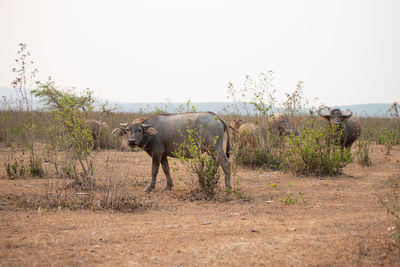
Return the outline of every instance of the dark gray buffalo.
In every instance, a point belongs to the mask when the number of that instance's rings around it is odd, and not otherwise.
[[[343,112],[339,109],[333,109],[329,111],[329,108],[325,107],[320,107],[318,111],[319,116],[323,117],[326,120],[332,125],[337,126],[337,134],[341,134],[340,139],[340,144],[342,148],[350,148],[360,135],[361,133],[361,126],[358,120],[350,119],[353,114],[349,109]]]
[[[124,131],[128,136],[128,141],[130,146],[137,146],[141,148],[152,157],[152,179],[151,184],[143,190],[150,193],[155,187],[160,163],[165,174],[167,183],[165,189],[168,190],[172,188],[173,184],[170,174],[170,170],[167,157],[173,157],[180,144],[184,143],[188,136],[188,129],[194,130],[201,134],[202,140],[204,137],[204,147],[210,148],[211,154],[215,153],[216,161],[223,169],[225,176],[225,184],[227,188],[231,188],[230,175],[230,171],[231,165],[228,159],[230,147],[229,136],[226,124],[223,120],[217,117],[214,113],[208,112],[201,112],[197,113],[167,114],[156,115],[146,120],[136,121],[132,123],[123,125],[120,131]],[[226,155],[223,149],[223,137],[225,130],[227,133]]]

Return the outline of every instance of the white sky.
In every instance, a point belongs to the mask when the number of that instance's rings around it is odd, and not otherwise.
[[[221,1],[215,0],[183,1],[114,1],[0,0],[0,86],[9,86],[14,77],[11,70],[15,65],[13,60],[17,57],[17,43],[26,42],[40,72],[39,78],[44,81],[49,75],[62,87],[92,88],[100,98],[129,102],[157,102],[169,99],[175,102],[185,102],[190,98],[192,102],[209,101],[226,101],[228,81],[240,87],[246,74],[256,77],[261,72],[274,71],[274,85],[279,94],[294,91],[298,80],[304,81],[304,95],[309,99],[317,97],[326,105],[338,105],[376,103],[389,103],[400,100],[400,0],[371,0],[259,1]]]

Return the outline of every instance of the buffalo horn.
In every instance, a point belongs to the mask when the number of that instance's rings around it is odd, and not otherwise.
[[[346,111],[342,112],[341,117],[344,119],[350,118],[353,114],[351,110],[347,109]]]
[[[144,128],[148,128],[152,126],[151,124],[145,123],[140,125]]]
[[[321,106],[318,110],[317,112],[319,116],[320,116],[326,119],[328,119],[332,116],[329,114],[324,114],[322,111],[322,110],[329,109],[329,108],[325,106]]]

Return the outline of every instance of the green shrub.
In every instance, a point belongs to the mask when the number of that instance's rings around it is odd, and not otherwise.
[[[187,133],[180,133],[186,137],[184,141],[174,152],[174,156],[178,158],[184,166],[196,176],[197,176],[198,185],[202,192],[207,196],[212,196],[215,194],[215,190],[218,186],[218,182],[220,177],[220,170],[216,160],[216,155],[217,151],[213,151],[211,147],[207,147],[203,136],[202,135],[202,129],[194,129],[186,128]],[[215,138],[214,143],[215,144],[219,138]]]
[[[30,154],[30,156],[28,164],[25,164],[24,159],[20,159],[20,160],[15,159],[15,155],[13,155],[7,159],[6,160],[5,166],[6,172],[8,176],[10,179],[19,178],[27,178],[29,174],[33,177],[39,177],[39,178],[43,177],[44,171],[42,166],[41,159],[40,161],[36,155],[37,154]]]
[[[43,177],[44,173],[44,172],[41,161],[40,161],[36,155],[34,155],[30,158],[28,168],[30,174],[34,177]]]
[[[11,165],[9,161],[5,166],[7,174],[11,179],[18,177],[16,176],[22,173],[20,172],[24,173],[24,168],[20,169],[19,166],[18,162],[15,160]]]
[[[393,146],[394,145],[398,145],[400,142],[400,133],[394,129],[383,129],[385,130],[381,131],[379,136],[378,143],[385,146],[386,150],[386,154],[389,155]]]
[[[358,148],[356,152],[356,154],[358,158],[358,163],[363,166],[367,166],[368,167],[372,165],[372,161],[370,157],[369,156],[369,151],[371,143],[369,141],[363,140],[359,140],[358,143]]]
[[[283,169],[302,175],[315,175],[319,176],[324,175],[329,175],[331,176],[341,174],[343,167],[352,162],[350,150],[348,149],[342,149],[339,144],[340,136],[335,138],[335,131],[334,127],[323,128],[319,129],[313,129],[305,126],[298,136],[292,135],[287,138],[289,143],[287,149],[283,155],[282,160],[282,165]]]
[[[282,198],[278,198],[279,200],[280,201],[286,205],[290,205],[298,203],[298,201],[302,200],[303,203],[307,203],[309,201],[305,199],[304,198],[303,194],[300,190],[298,194],[300,196],[296,196],[295,193],[293,193],[291,189],[292,184],[290,181],[287,186],[287,191]],[[269,185],[273,188],[280,192],[281,190],[277,185],[277,184],[270,183]]]

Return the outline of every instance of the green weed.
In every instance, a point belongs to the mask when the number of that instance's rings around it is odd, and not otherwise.
[[[290,181],[287,185],[287,190],[284,194],[282,198],[278,198],[279,200],[280,201],[286,205],[292,205],[297,203],[300,201],[305,204],[306,203],[309,201],[305,199],[302,192],[300,191],[299,190],[298,196],[293,193],[291,189],[292,185],[292,184]],[[270,187],[273,188],[278,191],[281,192],[281,189],[276,185],[278,184],[269,183]]]

